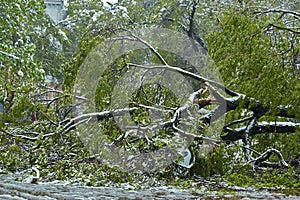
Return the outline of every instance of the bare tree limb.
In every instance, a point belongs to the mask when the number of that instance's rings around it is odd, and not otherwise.
[[[273,24],[269,24],[269,26],[282,30],[285,30],[291,32],[295,34],[300,34],[300,31],[296,31],[295,29],[300,29],[300,27],[284,27]]]
[[[297,127],[300,127],[300,123],[290,122],[259,122],[252,128],[249,134],[249,136],[253,136],[258,134],[269,133],[291,133],[295,132]],[[239,140],[243,138],[243,134],[246,130],[247,126],[245,126],[235,129],[230,129],[228,126],[224,131],[228,134],[221,136],[222,140],[227,141],[234,141]]]
[[[209,83],[218,87],[219,88],[224,88],[222,89],[230,94],[232,94],[235,96],[238,94],[225,87],[221,84],[217,82],[206,78],[197,74],[190,72],[178,67],[174,67],[169,65],[141,65],[133,63],[127,63],[128,66],[136,67],[140,68],[149,69],[166,69],[172,71],[178,72],[182,74],[190,77],[200,81]]]
[[[0,51],[0,53],[9,57],[19,60],[20,58],[12,54],[2,51]]]
[[[257,166],[264,164],[264,162],[268,164],[270,164],[264,161],[267,161],[269,159],[272,154],[278,155],[276,156],[279,158],[280,162],[283,167],[288,167],[288,165],[284,159],[282,155],[279,150],[273,149],[269,149],[258,157],[250,161],[253,162],[255,167],[259,167]]]
[[[145,45],[157,56],[162,63],[163,64],[167,66],[168,66],[168,64],[165,60],[155,48],[150,44],[146,41],[142,39],[141,38],[136,36],[130,32],[130,34],[131,36]]]
[[[270,13],[276,13],[289,14],[294,16],[295,18],[300,19],[300,13],[299,13],[295,11],[290,10],[278,9],[270,9],[266,7],[253,7],[251,8],[256,8],[263,9],[263,11],[256,11],[253,13],[258,13],[258,15],[260,15]]]
[[[227,124],[227,125],[224,126],[224,130],[226,131],[226,127],[227,128],[236,124],[242,123],[250,120],[253,119],[253,116],[248,116],[250,117],[246,117],[242,119],[236,120],[232,122]]]
[[[255,126],[256,122],[257,119],[255,117],[251,119],[247,125],[245,130],[242,136],[242,139],[246,148],[244,148],[246,158],[248,161],[252,159],[251,151],[249,151],[250,145],[250,139],[249,137],[250,133]]]

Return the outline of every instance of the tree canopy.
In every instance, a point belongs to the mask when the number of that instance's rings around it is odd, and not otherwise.
[[[280,178],[291,175],[292,179],[280,181],[281,185],[295,188],[299,187],[300,111],[300,2],[278,1],[180,1],[166,0],[156,1],[122,0],[115,3],[77,0],[68,2],[68,17],[56,24],[46,15],[43,1],[15,1],[2,4],[0,26],[2,31],[0,48],[0,101],[2,106],[0,132],[1,169],[7,171],[27,170],[34,166],[40,169],[42,180],[67,179],[78,181],[78,177],[87,177],[84,181],[90,185],[102,185],[109,182],[142,181],[140,169],[148,167],[151,175],[163,180],[176,177],[187,178],[221,176],[224,180],[238,184],[249,184],[241,180],[240,173],[249,178],[248,182],[258,180],[260,172],[268,174],[261,184],[271,181],[270,185],[276,185]],[[156,168],[166,158],[162,152],[167,148],[181,150],[172,158],[164,168]],[[119,163],[104,162],[117,157],[121,151],[128,158]],[[56,87],[45,82],[46,75],[57,78]],[[274,170],[281,175],[276,178],[269,172]],[[153,166],[145,166],[146,160],[150,160]],[[150,176],[147,171],[143,176]]]

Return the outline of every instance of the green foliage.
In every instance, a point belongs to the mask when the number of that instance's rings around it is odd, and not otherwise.
[[[230,156],[230,151],[223,146],[218,147],[216,146],[211,146],[210,144],[210,148],[204,146],[204,147],[200,148],[199,152],[195,155],[196,157],[196,163],[191,172],[192,174],[197,176],[201,176],[205,178],[213,176],[221,176],[228,172],[231,169],[232,161],[229,160]]]
[[[90,51],[100,43],[100,42],[104,40],[100,37],[93,37],[88,33],[87,32],[87,36],[80,40],[79,45],[79,51],[77,51],[73,58],[67,63],[62,66],[62,69],[64,77],[63,90],[71,92],[73,88],[74,82],[76,78],[77,72],[79,68]]]
[[[283,64],[282,55],[278,52],[283,52],[289,48],[288,36],[279,38],[279,42],[274,44],[273,36],[263,30],[273,19],[266,17],[255,18],[252,14],[243,10],[235,12],[235,11],[228,9],[221,18],[216,30],[206,36],[210,54],[218,67],[222,75],[224,83],[233,89],[250,96],[273,107],[281,105],[292,105],[299,109],[298,92],[299,82],[295,76],[291,76],[294,72],[294,67],[288,62]],[[294,54],[287,53],[285,60],[291,59]],[[232,15],[233,11],[236,14]]]
[[[144,174],[128,174],[117,168],[105,165],[91,155],[80,140],[75,131],[65,133],[54,123],[62,120],[57,113],[57,108],[53,106],[45,106],[37,97],[42,90],[36,86],[44,81],[44,74],[52,74],[61,81],[63,76],[63,88],[66,93],[60,102],[62,107],[69,108],[71,104],[72,93],[77,73],[89,53],[100,43],[124,30],[138,29],[154,25],[171,29],[188,34],[195,39],[201,33],[204,37],[211,55],[223,77],[224,85],[231,89],[255,98],[265,105],[271,106],[270,116],[266,116],[263,120],[275,120],[274,114],[279,105],[290,105],[289,113],[299,118],[300,94],[299,71],[296,67],[295,59],[299,54],[299,40],[290,32],[268,27],[272,23],[285,27],[286,17],[275,14],[258,15],[246,6],[258,6],[265,1],[248,1],[244,3],[217,1],[175,1],[171,0],[153,1],[140,1],[122,0],[115,4],[104,4],[100,1],[70,1],[68,18],[56,27],[45,14],[43,1],[22,1],[3,2],[0,6],[0,28],[6,32],[0,36],[0,100],[4,99],[5,112],[0,115],[1,122],[0,147],[0,168],[9,171],[18,171],[38,166],[43,181],[60,180],[68,180],[74,183],[82,182],[90,186],[103,186],[114,183],[135,182],[139,183],[151,179]],[[219,147],[215,146],[211,149],[200,148],[192,146],[192,150],[196,157],[196,162],[189,174],[206,178],[219,176],[230,185],[249,186],[254,185],[271,187],[276,186],[294,188],[299,188],[299,177],[294,168],[289,168],[285,171],[270,170],[265,173],[254,173],[249,165],[243,166],[242,148],[238,146],[228,147],[223,144]],[[138,50],[124,55],[117,59],[107,68],[97,86],[95,101],[97,111],[113,110],[111,95],[116,84],[128,71],[126,63],[131,62],[139,64],[150,63],[162,63],[150,50]],[[157,80],[136,89],[128,99],[129,108],[139,103],[148,106],[159,105],[170,108],[177,108],[181,103],[173,92]],[[255,136],[252,140],[254,149],[260,152],[272,147],[282,151],[284,158],[292,159],[299,154],[299,130],[291,135],[273,133]],[[147,133],[152,136],[150,144],[146,138],[141,139],[130,135],[117,145],[136,151],[153,151],[173,142],[174,130],[170,129]],[[124,133],[114,119],[105,119],[98,124],[109,139],[113,142]],[[130,113],[128,120],[132,120],[136,126],[145,126],[152,122],[149,109],[141,107]],[[193,71],[188,62],[168,52],[159,49],[158,51],[170,65]],[[227,123],[252,114],[242,109],[242,105],[234,111],[227,114]],[[173,178],[173,168],[169,166],[156,174],[151,174],[166,182]],[[39,120],[31,124],[28,119],[30,114],[38,110],[46,115],[40,116]],[[180,186],[185,187],[191,183],[174,178]],[[204,83],[192,82],[194,90],[198,90]],[[171,119],[172,112],[164,114],[164,119]],[[189,22],[194,11],[194,25]],[[271,161],[278,161],[276,157],[271,157]]]
[[[13,123],[15,121],[21,122],[28,121],[30,113],[37,109],[39,104],[36,94],[40,92],[38,85],[44,84],[45,74],[55,76],[56,79],[61,80],[62,76],[60,66],[65,60],[64,54],[61,49],[62,44],[66,42],[67,38],[62,30],[55,26],[53,21],[46,15],[44,1],[22,1],[11,1],[1,4],[0,21],[0,26],[3,33],[0,37],[1,42],[0,47],[1,51],[0,56],[0,69],[1,73],[0,78],[0,99],[4,104],[4,113],[1,113],[1,126],[7,122]]]
[[[300,146],[299,142],[300,136],[299,132],[295,132],[297,133],[284,134],[272,133],[261,135],[255,136],[253,139],[253,144],[254,142],[253,148],[261,152],[265,151],[269,148],[274,148],[280,151],[285,159],[286,159],[290,160],[293,156],[298,154]],[[259,143],[254,141],[259,140]]]
[[[241,167],[240,169],[233,173],[231,172],[226,174],[222,177],[223,181],[224,181],[231,186],[251,187],[262,188],[275,188],[283,190],[289,188],[298,188],[299,186],[299,175],[296,174],[294,169],[291,167],[283,171],[271,169],[264,171],[255,172],[251,172],[251,170],[245,170],[245,167]]]

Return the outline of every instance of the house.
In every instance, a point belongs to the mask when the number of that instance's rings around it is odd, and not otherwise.
[[[55,23],[57,23],[62,20],[66,18],[67,12],[67,10],[65,6],[65,1],[63,0],[45,0],[46,9],[46,13],[52,18]]]

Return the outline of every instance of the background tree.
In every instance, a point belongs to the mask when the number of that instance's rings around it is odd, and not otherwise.
[[[31,2],[23,1],[21,2],[8,2],[1,5],[1,32],[2,30],[1,39],[1,79],[0,90],[1,92],[0,97],[4,104],[4,111],[1,118],[3,122],[2,125],[7,120],[15,120],[8,115],[14,112],[14,117],[21,119],[25,116],[25,103],[27,100],[27,107],[30,104],[28,99],[29,95],[39,81],[42,81],[43,71],[40,63],[36,62],[34,55],[36,48],[33,42],[33,38],[40,32],[39,27],[36,26],[36,22],[42,15],[44,17],[43,2]]]
[[[4,111],[1,118],[3,123],[7,121],[11,122],[17,119],[22,120],[29,118],[30,112],[35,110],[36,106],[32,101],[35,95],[38,91],[38,85],[43,83],[46,75],[50,75],[56,79],[62,81],[62,72],[59,66],[65,62],[66,57],[63,55],[62,46],[68,39],[63,31],[54,25],[54,23],[45,13],[45,8],[44,1],[23,1],[13,2],[2,3],[1,22],[1,29],[3,33],[1,36],[1,83],[0,85],[1,89],[0,98],[4,105]]]

